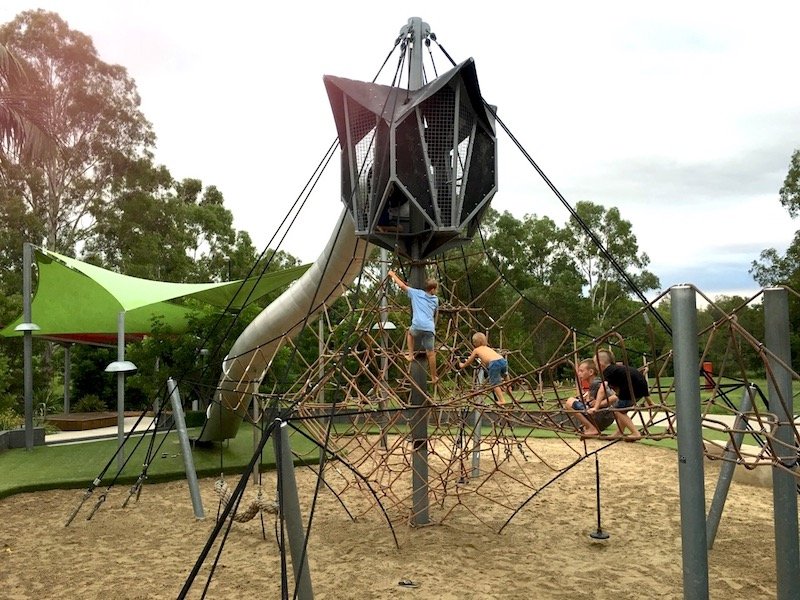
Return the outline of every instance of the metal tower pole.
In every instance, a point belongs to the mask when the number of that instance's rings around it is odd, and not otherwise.
[[[427,402],[426,398],[428,387],[426,365],[427,360],[421,362],[416,353],[411,365],[411,373],[414,384],[411,393],[411,404],[414,410],[411,422],[411,434],[413,447],[412,464],[412,485],[413,513],[411,517],[411,525],[424,525],[429,523],[428,472],[428,411],[422,408]],[[411,17],[404,31],[410,36],[409,65],[409,90],[420,89],[424,85],[422,64],[423,56],[423,36],[430,34],[429,26],[417,17]],[[425,267],[420,263],[421,253],[421,240],[417,237],[413,242],[411,253],[412,263],[410,277],[410,285],[415,288],[424,289]],[[418,232],[422,230],[422,216],[416,211],[412,211],[411,231]],[[415,342],[415,351],[420,347]]]

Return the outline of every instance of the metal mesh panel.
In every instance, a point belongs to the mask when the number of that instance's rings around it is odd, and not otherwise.
[[[475,116],[470,106],[464,102],[465,94],[460,94],[461,102],[459,103],[458,124],[458,143],[455,155],[456,162],[454,166],[455,184],[455,210],[458,211],[464,200],[465,184],[465,179],[467,170],[466,166],[469,157],[470,145],[475,123]],[[456,215],[457,222],[452,223],[455,226],[460,226],[462,217],[467,215]]]
[[[495,172],[496,160],[494,139],[481,127],[477,127],[475,133],[474,141],[470,161],[470,166],[465,187],[465,200],[462,211],[462,218],[466,219],[477,208],[491,199],[491,195],[495,187],[496,176]]]
[[[424,128],[428,162],[431,179],[436,222],[444,226],[452,226],[453,220],[454,185],[453,168],[453,154],[456,96],[453,88],[445,87],[423,104]]]
[[[357,230],[362,232],[367,231],[371,216],[370,206],[371,184],[375,151],[375,140],[376,116],[355,103],[351,102],[348,105],[348,128],[350,133],[351,157],[350,169],[353,176],[354,189],[349,190],[352,201],[352,208]]]
[[[403,93],[407,105],[387,122],[381,117],[388,101],[398,98],[395,88],[334,78],[325,79],[342,147],[342,198],[356,225],[356,234],[405,255],[412,251],[420,258],[464,242],[472,236],[496,189],[496,142],[493,123],[486,112],[478,89],[473,62],[463,64],[463,73],[451,73],[437,85]]]
[[[432,220],[434,212],[429,173],[426,163],[420,131],[420,122],[416,110],[395,127],[395,168],[397,180],[401,186],[405,188],[419,209],[412,209],[412,211],[422,209]]]

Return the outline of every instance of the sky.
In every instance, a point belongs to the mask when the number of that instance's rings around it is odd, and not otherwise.
[[[474,58],[483,96],[496,107],[500,118],[571,205],[584,199],[618,211],[628,221],[663,288],[691,282],[708,295],[755,293],[759,288],[747,271],[766,247],[784,252],[800,225],[791,219],[777,196],[794,150],[800,148],[799,3],[795,1],[754,2],[585,2],[409,2],[401,6],[365,1],[258,3],[233,0],[223,3],[153,0],[2,0],[0,22],[5,23],[24,10],[40,8],[58,13],[70,26],[92,37],[101,60],[124,66],[138,86],[142,111],[157,133],[156,161],[167,166],[175,178],[194,177],[221,189],[237,229],[247,230],[258,248],[278,245],[281,223],[337,134],[322,79],[327,74],[368,81],[379,71],[401,29],[411,17],[421,17],[456,63]],[[498,128],[498,191],[491,206],[521,218],[527,214],[550,217],[561,226],[569,219],[567,210],[503,132]],[[316,260],[341,209],[337,155],[280,247],[305,261]],[[434,48],[434,59],[440,73],[449,67],[446,57]],[[383,73],[392,73],[398,57],[395,52]]]

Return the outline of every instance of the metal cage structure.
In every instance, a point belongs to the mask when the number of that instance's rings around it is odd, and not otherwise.
[[[497,189],[497,161],[495,123],[481,96],[474,61],[469,59],[417,90],[411,90],[330,76],[324,78],[336,125],[341,148],[341,198],[354,221],[356,234],[372,243],[413,259],[422,259],[470,240]]]

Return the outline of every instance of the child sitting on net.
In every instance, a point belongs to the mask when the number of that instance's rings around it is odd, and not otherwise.
[[[598,392],[604,382],[598,375],[598,370],[593,359],[584,359],[578,364],[576,371],[582,392],[580,397],[572,397],[565,400],[564,405],[567,410],[576,411],[575,417],[579,420],[583,427],[582,432],[582,437],[592,437],[600,435],[600,431],[592,420],[587,417],[587,413],[595,404]]]
[[[489,384],[498,404],[505,404],[505,398],[502,386],[504,379],[508,373],[508,362],[496,351],[487,345],[487,338],[483,333],[477,332],[472,335],[472,343],[474,348],[469,357],[464,361],[458,363],[458,369],[464,369],[478,358],[488,371]]]
[[[613,351],[606,349],[597,350],[595,364],[604,382],[598,391],[597,400],[588,410],[590,414],[603,408],[610,407],[615,409],[614,416],[619,432],[611,437],[623,437],[628,441],[637,440],[642,437],[634,422],[627,413],[643,397],[649,405],[649,387],[646,379],[638,369],[625,365],[616,365]],[[625,436],[625,429],[631,430],[629,435]]]

